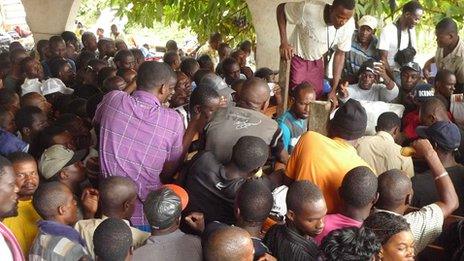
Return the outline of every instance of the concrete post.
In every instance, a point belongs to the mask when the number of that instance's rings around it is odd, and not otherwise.
[[[66,30],[73,30],[74,26],[74,22],[80,4],[80,0],[22,0],[23,5],[26,12],[26,20],[36,42],[42,39],[47,39],[54,35],[60,34]]]
[[[279,70],[279,60],[280,62],[279,51],[280,40],[276,17],[276,9],[279,4],[285,2],[297,2],[294,0],[246,0],[248,6],[251,12],[253,25],[255,29],[257,37],[256,60],[257,68],[262,67],[268,67],[275,70]],[[293,30],[293,26],[287,25],[288,37]]]

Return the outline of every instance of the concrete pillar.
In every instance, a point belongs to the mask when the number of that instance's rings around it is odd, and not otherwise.
[[[279,61],[280,57],[279,52],[280,39],[278,29],[276,17],[276,9],[278,5],[283,2],[292,2],[296,0],[246,0],[247,4],[250,10],[252,17],[252,22],[256,32],[257,37],[256,60],[257,68],[262,67],[268,67],[275,70],[279,70]],[[292,30],[293,30],[293,26],[289,25],[286,29],[289,37]]]
[[[74,26],[74,22],[80,4],[80,0],[22,0],[23,5],[26,12],[26,21],[33,34],[35,42],[42,39],[47,39],[54,35],[60,34],[66,30],[73,30]]]

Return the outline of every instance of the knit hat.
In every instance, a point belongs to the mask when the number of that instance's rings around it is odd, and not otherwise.
[[[348,140],[354,140],[359,138],[363,136],[365,132],[367,125],[367,115],[365,110],[363,106],[357,101],[353,99],[350,99],[342,105],[335,113],[334,117],[330,121],[330,127],[332,131],[335,131],[338,137]]]

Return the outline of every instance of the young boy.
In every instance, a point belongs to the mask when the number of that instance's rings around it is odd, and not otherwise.
[[[322,233],[315,237],[315,240],[319,246],[324,239],[331,231],[338,229],[350,227],[361,227],[363,221],[369,216],[370,212],[378,197],[377,189],[378,185],[377,176],[368,167],[360,166],[349,171],[345,176],[339,189],[339,194],[343,203],[340,212],[327,215],[324,220],[325,225]]]
[[[86,260],[91,259],[88,255],[84,240],[80,236],[78,232],[71,227],[78,220],[78,212],[77,203],[71,190],[66,186],[59,182],[49,182],[41,185],[34,194],[33,201],[33,205],[43,220],[38,222],[39,232],[30,250],[29,259],[32,260]]]
[[[270,251],[277,260],[316,260],[319,255],[318,247],[312,238],[322,233],[324,226],[324,218],[327,212],[327,207],[324,198],[320,189],[312,183],[308,181],[296,181],[290,187],[286,196],[287,212],[287,217],[286,224],[273,226],[267,233],[263,241],[268,247]]]
[[[11,162],[16,176],[16,184],[19,188],[18,197],[18,215],[13,217],[5,218],[3,222],[13,233],[18,241],[25,256],[28,256],[29,250],[38,231],[37,222],[41,219],[32,204],[32,197],[39,184],[39,178],[36,161],[31,155],[24,152],[16,152],[9,155],[8,158]]]
[[[246,182],[247,178],[252,177],[266,162],[269,156],[269,147],[262,138],[251,136],[244,136],[239,139],[233,147],[231,160],[225,164],[221,164],[217,159],[214,154],[208,151],[197,154],[196,158],[189,169],[185,185],[190,197],[189,204],[185,213],[196,212],[204,213],[206,222],[218,221],[228,224],[232,224],[236,222],[234,215],[234,202],[238,191],[242,184]]]

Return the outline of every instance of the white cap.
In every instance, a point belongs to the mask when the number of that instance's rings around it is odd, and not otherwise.
[[[67,94],[68,95],[73,93],[74,91],[73,89],[66,87],[66,86],[60,79],[56,78],[51,78],[43,82],[42,91],[43,96],[54,93],[59,92],[63,94]]]
[[[376,18],[372,16],[368,15],[364,15],[358,22],[358,26],[360,27],[365,25],[370,27],[373,31],[374,30],[377,28],[378,24],[378,22]]]
[[[42,90],[43,84],[36,78],[32,79],[28,79],[26,78],[24,82],[21,86],[21,96],[23,96],[28,93],[35,92],[42,94]]]

